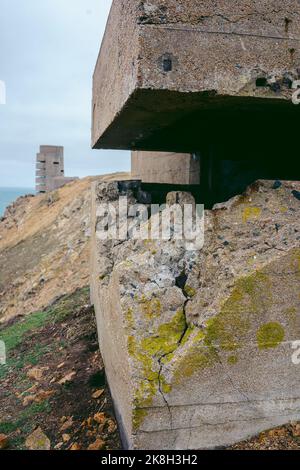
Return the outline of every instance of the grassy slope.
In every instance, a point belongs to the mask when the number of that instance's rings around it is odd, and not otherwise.
[[[1,397],[0,432],[9,435],[11,449],[25,449],[25,438],[39,425],[51,441],[51,448],[57,446],[62,449],[69,449],[74,443],[84,450],[99,437],[105,442],[104,448],[120,448],[120,443],[115,424],[109,392],[105,384],[103,365],[99,352],[93,310],[89,303],[89,288],[83,288],[70,295],[63,297],[45,311],[34,313],[26,317],[18,318],[0,328],[0,339],[5,342],[7,350],[7,364],[0,367],[0,391]],[[30,378],[30,371],[36,367],[43,372],[42,377],[37,380]],[[104,389],[103,395],[98,399],[93,399],[91,394],[100,389]],[[64,384],[59,384],[59,380],[73,372],[73,377]],[[70,416],[74,423],[65,430],[60,430]],[[93,418],[98,411],[103,412],[101,423],[97,423]],[[63,443],[62,435],[68,433],[70,438],[67,442]]]

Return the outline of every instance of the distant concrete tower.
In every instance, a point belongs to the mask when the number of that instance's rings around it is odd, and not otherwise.
[[[40,151],[37,155],[36,168],[36,192],[41,193],[45,193],[59,188],[72,181],[79,179],[72,177],[65,177],[64,172],[64,147],[58,146],[40,146]]]

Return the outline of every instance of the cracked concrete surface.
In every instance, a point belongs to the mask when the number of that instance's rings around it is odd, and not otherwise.
[[[292,362],[292,343],[300,337],[300,301],[299,297],[300,277],[300,203],[298,198],[300,183],[259,181],[247,189],[246,193],[214,207],[213,211],[206,211],[204,248],[196,252],[186,251],[184,243],[179,241],[127,240],[121,243],[113,240],[103,242],[97,239],[97,205],[105,200],[117,203],[120,189],[117,183],[95,184],[93,189],[92,258],[92,299],[95,305],[101,349],[125,447],[131,448],[152,449],[189,449],[212,448],[233,444],[269,428],[299,419],[300,381],[297,368]],[[175,200],[190,201],[190,195],[178,193]],[[132,203],[136,201],[136,194],[129,188],[128,194]],[[171,203],[176,195],[171,192],[166,199]]]

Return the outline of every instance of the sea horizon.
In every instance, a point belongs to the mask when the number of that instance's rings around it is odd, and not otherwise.
[[[35,190],[34,188],[26,187],[10,187],[0,186],[0,217],[2,217],[7,207],[12,203],[18,198],[25,195],[30,194],[35,194]]]

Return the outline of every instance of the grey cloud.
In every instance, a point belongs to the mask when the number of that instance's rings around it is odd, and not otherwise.
[[[90,128],[92,75],[111,2],[111,0],[44,0],[40,2],[33,0],[0,0],[0,79],[6,82],[7,104],[0,106],[0,186],[23,186],[32,187],[34,183],[34,158],[40,144],[65,145],[66,173],[71,176],[76,175],[82,176],[130,169],[130,152],[92,151],[90,147]]]

